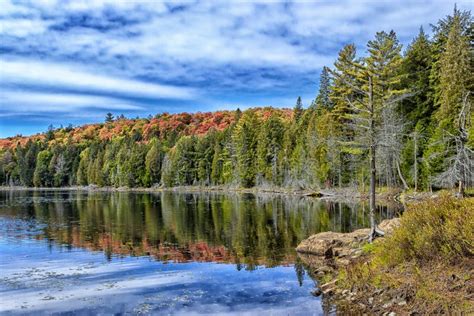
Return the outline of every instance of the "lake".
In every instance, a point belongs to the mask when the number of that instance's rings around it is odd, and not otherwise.
[[[339,203],[300,196],[204,193],[183,193],[163,192],[159,193],[60,191],[0,191],[0,286],[1,296],[0,313],[7,315],[24,314],[39,315],[52,313],[73,315],[106,314],[222,314],[253,315],[262,313],[276,315],[320,315],[332,311],[310,293],[318,282],[310,277],[294,249],[301,240],[315,233],[329,230],[347,232],[370,225],[368,207],[360,203]],[[376,215],[378,220],[395,216],[401,210],[397,207],[380,206]]]

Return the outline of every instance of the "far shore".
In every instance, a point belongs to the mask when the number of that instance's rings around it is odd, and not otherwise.
[[[151,193],[166,192],[189,193],[202,193],[206,192],[225,193],[250,194],[261,195],[282,195],[306,197],[325,199],[353,201],[368,200],[368,194],[357,190],[356,188],[347,188],[309,189],[295,189],[279,187],[265,188],[259,187],[247,188],[228,186],[194,186],[160,187],[157,186],[148,188],[142,187],[133,188],[127,187],[100,187],[93,184],[88,186],[47,187],[4,186],[0,186],[0,191],[76,191],[99,192],[144,192]],[[393,202],[402,203],[414,200],[422,200],[436,195],[435,193],[425,192],[413,192],[407,193],[398,188],[386,188],[377,193],[378,200],[381,202]]]
[[[157,186],[148,188],[144,187],[138,187],[134,188],[126,187],[112,187],[108,186],[104,187],[100,187],[95,185],[90,185],[88,186],[47,187],[6,186],[0,186],[0,191],[87,191],[110,192],[192,192],[190,193],[198,192],[247,193],[258,194],[262,193],[269,194],[276,194],[295,195],[313,197],[345,196],[360,197],[360,193],[352,190],[350,195],[347,190],[338,190],[339,194],[336,190],[313,190],[309,189],[301,190],[277,187],[271,188],[245,188],[229,186],[188,186],[166,187],[159,187]]]

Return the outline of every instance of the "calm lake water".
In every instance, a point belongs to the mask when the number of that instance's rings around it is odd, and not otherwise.
[[[213,194],[104,192],[46,191],[0,191],[0,314],[72,314],[76,315],[101,314],[210,314],[320,315],[325,313],[320,298],[310,295],[317,281],[311,278],[293,250],[301,240],[315,233],[329,230],[346,232],[369,226],[368,207],[361,204],[346,204],[292,196],[256,196],[249,194]],[[376,215],[379,220],[397,215],[399,207],[380,207]]]

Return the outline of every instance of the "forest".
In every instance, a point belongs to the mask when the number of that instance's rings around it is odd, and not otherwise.
[[[206,113],[159,114],[153,117],[130,119],[108,113],[104,123],[73,127],[49,128],[47,132],[27,137],[17,136],[0,140],[0,185],[47,187],[80,186],[143,187],[210,186],[306,189],[341,187],[367,188],[373,171],[377,170],[376,185],[417,190],[457,187],[460,193],[474,185],[474,137],[472,105],[473,75],[473,26],[471,12],[454,9],[452,14],[433,24],[431,37],[421,29],[407,48],[403,49],[395,32],[377,32],[361,54],[352,43],[342,47],[334,64],[321,71],[319,89],[311,104],[305,106],[298,97],[294,109],[264,108]]]

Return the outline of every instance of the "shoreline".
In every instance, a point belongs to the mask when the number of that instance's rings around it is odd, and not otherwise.
[[[369,196],[367,192],[361,192],[356,189],[347,187],[343,188],[317,189],[295,189],[279,187],[267,188],[258,188],[260,187],[247,188],[227,186],[188,186],[166,187],[138,187],[134,188],[126,187],[100,187],[93,184],[88,186],[45,187],[5,186],[0,186],[0,191],[71,191],[94,192],[125,192],[148,193],[174,192],[179,193],[208,193],[270,195],[277,195],[299,197],[316,198],[324,200],[332,200],[352,202],[368,201]],[[384,204],[390,203],[405,204],[413,202],[418,202],[437,197],[439,192],[420,191],[416,192],[409,191],[407,192],[399,188],[384,188],[376,193],[378,202]]]
[[[420,313],[446,309],[445,311],[459,311],[454,307],[439,306],[433,296],[425,294],[426,287],[431,287],[427,294],[434,292],[433,286],[441,293],[454,293],[463,299],[469,299],[469,293],[474,288],[473,259],[468,253],[456,261],[451,261],[438,257],[434,258],[426,257],[422,264],[412,258],[400,257],[398,254],[406,252],[407,242],[416,243],[419,228],[424,229],[421,225],[439,224],[439,218],[443,219],[442,225],[452,219],[446,219],[447,215],[440,214],[442,209],[449,214],[455,211],[464,214],[461,203],[474,203],[474,198],[468,197],[458,200],[454,195],[442,194],[435,198],[425,195],[411,201],[406,212],[402,216],[384,220],[378,226],[386,235],[376,239],[373,244],[369,244],[366,237],[370,233],[370,229],[359,229],[349,233],[323,232],[311,236],[301,241],[296,250],[300,258],[318,281],[318,285],[312,294],[321,297],[331,306],[336,306],[339,311],[361,314],[377,314],[390,315]],[[446,239],[441,246],[434,243],[431,247],[453,246],[449,242],[459,247],[463,245],[458,239]],[[470,231],[468,222],[463,221],[461,226],[457,225],[456,229]],[[385,257],[380,257],[381,249],[385,249]],[[427,282],[420,285],[420,276]],[[405,258],[399,262],[392,258]],[[425,218],[433,222],[425,224]],[[453,211],[450,207],[458,207]],[[474,310],[466,307],[469,312]],[[458,203],[453,206],[448,203]],[[418,211],[418,215],[412,214]],[[424,217],[419,216],[426,213]],[[438,230],[445,232],[442,228]]]
[[[248,188],[225,186],[189,186],[167,187],[138,187],[134,188],[126,187],[101,187],[93,185],[87,186],[44,187],[7,186],[0,186],[0,191],[76,191],[99,192],[144,192],[151,193],[166,192],[189,193],[204,193],[208,192],[227,193],[256,194],[254,195],[267,194],[286,195],[291,196],[310,197],[324,199],[364,200],[368,199],[368,193],[364,193],[352,188],[312,189],[293,189],[280,187],[268,188],[257,188],[259,187]],[[397,188],[392,188],[387,192],[378,192],[377,197],[382,201],[391,201],[400,202],[399,198],[401,191]],[[428,192],[419,192],[423,194]]]

